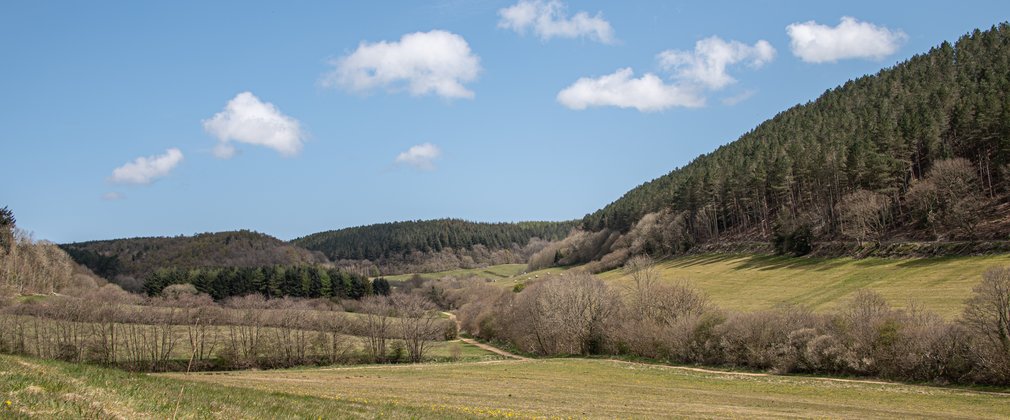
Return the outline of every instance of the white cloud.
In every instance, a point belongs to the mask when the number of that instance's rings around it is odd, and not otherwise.
[[[745,63],[754,68],[758,68],[773,60],[776,53],[775,49],[766,40],[760,40],[752,46],[738,41],[725,41],[718,37],[713,36],[696,42],[694,51],[668,50],[662,52],[657,55],[657,59],[663,69],[673,72],[676,78],[682,81],[702,85],[710,89],[720,89],[737,81],[727,73],[727,67],[740,63]]]
[[[498,24],[500,28],[510,29],[521,34],[531,31],[545,41],[555,37],[566,38],[573,38],[584,37],[608,44],[614,43],[614,32],[609,22],[602,18],[602,14],[591,16],[582,10],[571,17],[566,17],[566,7],[560,0],[520,0],[516,5],[498,10],[498,14],[501,18]]]
[[[354,91],[367,91],[377,88],[400,90],[403,84],[412,95],[434,94],[448,98],[472,98],[475,94],[463,85],[475,80],[481,70],[479,57],[472,53],[467,41],[461,36],[443,30],[434,30],[429,32],[419,32],[403,35],[399,41],[370,43],[362,42],[353,53],[332,62],[336,69],[322,77],[322,85],[329,87],[341,87]]]
[[[164,154],[145,157],[140,157],[117,168],[113,172],[110,181],[117,183],[144,184],[149,184],[154,180],[168,175],[183,159],[183,154],[178,148],[170,148]]]
[[[410,147],[407,151],[398,154],[395,160],[396,163],[411,166],[418,169],[425,170],[435,170],[434,160],[438,158],[441,154],[441,150],[437,146],[430,143],[425,143]]]
[[[658,111],[673,107],[699,107],[705,105],[705,91],[719,90],[737,81],[726,72],[731,65],[745,64],[753,68],[760,68],[774,59],[776,51],[766,40],[760,40],[751,46],[737,41],[725,41],[718,37],[713,36],[697,41],[694,51],[666,50],[656,55],[659,67],[670,74],[670,83],[651,73],[647,73],[636,79],[631,68],[618,69],[615,73],[595,78],[581,78],[557,94],[557,100],[567,108],[579,110],[596,106],[613,106],[623,108],[634,108],[644,112]],[[724,99],[722,103],[735,104],[753,95],[753,90],[737,97]]]
[[[907,39],[907,35],[899,30],[893,30],[867,22],[861,22],[851,17],[842,17],[840,24],[834,27],[819,24],[814,21],[790,24],[786,29],[791,39],[792,52],[803,61],[813,63],[835,62],[842,59],[864,58],[881,59],[896,52]]]
[[[661,110],[676,106],[687,107],[696,107],[704,105],[704,99],[698,95],[695,89],[677,84],[667,84],[659,77],[648,72],[639,78],[633,78],[635,72],[630,68],[618,69],[615,73],[595,78],[581,78],[557,94],[557,100],[569,109],[582,110],[588,107],[611,106],[623,108],[634,108],[645,112]]]
[[[757,91],[753,89],[749,89],[735,95],[723,98],[721,101],[724,105],[731,106],[736,105],[740,103],[745,101],[755,95]]]
[[[244,92],[237,95],[227,103],[224,110],[216,114],[211,118],[203,121],[204,131],[217,137],[220,142],[212,152],[219,158],[226,159],[231,157],[237,152],[232,142],[236,142],[264,146],[275,150],[285,156],[292,156],[299,153],[305,136],[297,120],[282,113],[271,103],[261,101],[250,92]]]
[[[102,199],[106,201],[115,201],[125,199],[125,195],[121,193],[117,192],[107,192],[101,196]]]

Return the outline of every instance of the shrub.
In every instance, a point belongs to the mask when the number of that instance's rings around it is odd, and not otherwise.
[[[777,224],[773,233],[772,243],[776,253],[781,255],[788,254],[795,256],[800,256],[805,255],[811,252],[813,248],[813,233],[812,228],[808,223],[792,221],[784,221]]]

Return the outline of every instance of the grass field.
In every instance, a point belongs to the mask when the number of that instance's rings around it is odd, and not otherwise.
[[[399,417],[415,417],[427,415],[428,410],[397,408],[388,404],[347,401],[188,382],[89,366],[0,355],[0,417],[7,418],[189,418],[298,418],[375,417],[393,407]]]
[[[374,417],[391,416],[397,418],[431,417],[431,410],[421,407],[397,406],[391,401],[368,402],[361,398],[335,399],[197,383],[92,366],[5,355],[0,355],[0,417],[89,418],[178,418],[297,418]],[[477,347],[461,343],[461,360],[494,360],[500,357]],[[449,357],[448,347],[454,343],[436,343],[431,356]],[[462,414],[454,417],[470,417]]]
[[[1010,266],[1010,255],[908,259],[799,258],[778,256],[740,255],[702,255],[679,257],[659,262],[658,267],[662,279],[668,282],[685,281],[704,291],[715,304],[727,309],[748,310],[768,309],[783,304],[797,304],[817,310],[829,310],[848,301],[859,289],[869,289],[881,293],[893,306],[904,307],[913,301],[948,318],[958,317],[965,302],[987,268],[995,266]],[[497,280],[497,284],[508,287],[532,277],[565,271],[560,269],[549,269]],[[617,285],[628,285],[631,278],[619,269],[599,274],[601,278]]]
[[[567,417],[645,418],[690,416],[695,417],[740,417],[763,418],[800,417],[835,418],[1005,418],[1010,415],[1010,396],[960,390],[896,384],[845,382],[821,379],[692,371],[686,369],[602,360],[572,359],[549,360],[295,370],[164,376],[224,386],[374,404],[380,407],[390,404],[410,412],[430,411],[424,417],[467,414],[509,417]]]
[[[463,418],[492,417],[549,418],[651,418],[662,417],[751,418],[1010,418],[1010,394],[911,385],[706,371],[593,359],[561,359],[321,368],[284,370],[145,375],[89,366],[0,355],[0,417],[95,418]]]
[[[526,270],[526,264],[501,264],[482,268],[468,269],[461,269],[430,273],[418,273],[427,278],[436,279],[448,276],[459,277],[463,277],[474,276],[494,280],[513,277],[518,275]],[[405,281],[411,278],[415,274],[400,274],[402,275],[384,276],[387,280],[394,281]]]

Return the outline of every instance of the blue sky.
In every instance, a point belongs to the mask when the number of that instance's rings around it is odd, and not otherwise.
[[[969,31],[1007,20],[1010,9],[1000,2],[768,2],[567,2],[521,1],[363,2],[78,2],[10,1],[0,4],[0,142],[5,170],[0,183],[0,204],[13,208],[20,226],[54,242],[251,229],[288,239],[319,231],[389,221],[454,217],[480,221],[561,220],[579,218],[620,197],[624,192],[731,141],[780,110],[814,99],[827,89],[901,61]]]

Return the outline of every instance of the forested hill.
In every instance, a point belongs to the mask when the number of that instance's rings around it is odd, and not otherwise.
[[[120,282],[140,281],[155,271],[162,268],[249,267],[282,265],[301,265],[327,262],[325,257],[262,233],[243,230],[239,231],[200,234],[193,236],[132,238],[74,243],[60,245],[76,262],[88,267],[97,274],[109,279],[116,279]]]
[[[320,251],[332,260],[370,260],[375,262],[407,255],[411,253],[437,253],[450,249],[456,251],[471,250],[477,245],[488,251],[519,249],[528,245],[533,237],[549,241],[564,238],[577,222],[476,223],[457,219],[440,219],[440,220],[395,222],[356,227],[317,233],[293,240],[292,243],[313,251]]]
[[[666,224],[666,243],[695,243],[733,237],[764,240],[805,228],[816,239],[870,240],[879,238],[934,239],[1004,239],[1008,238],[1006,202],[1010,181],[1010,27],[1005,22],[986,31],[977,30],[960,38],[955,44],[944,43],[895,66],[831,89],[814,101],[788,109],[734,141],[667,174],[633,189],[616,201],[581,220],[585,230],[628,232],[648,214],[656,213],[649,223]]]

